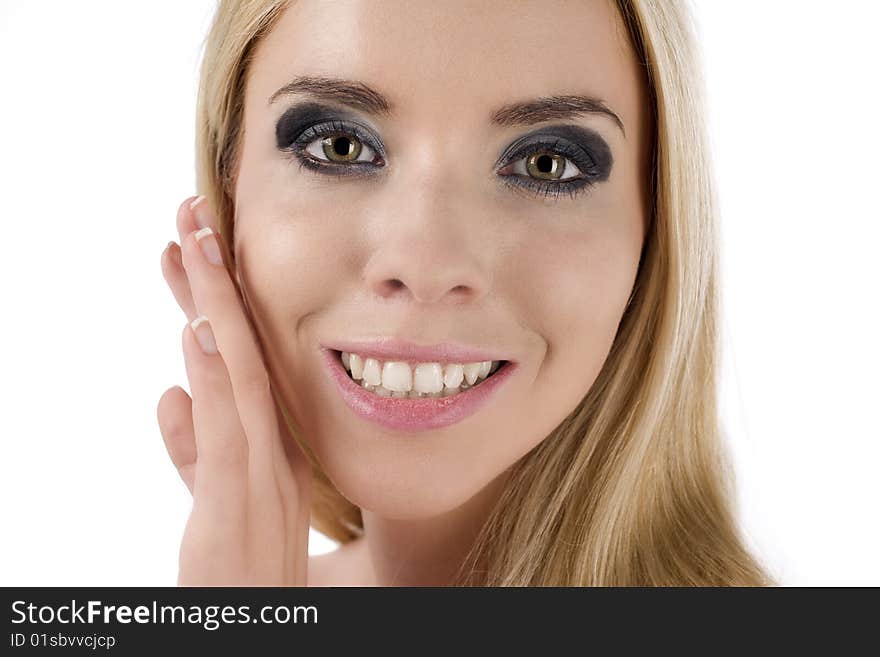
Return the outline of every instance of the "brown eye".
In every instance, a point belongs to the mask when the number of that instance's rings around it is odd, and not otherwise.
[[[362,146],[359,140],[355,137],[343,135],[327,137],[321,140],[322,149],[324,154],[330,161],[334,162],[345,163],[355,161],[362,151]]]
[[[562,177],[566,167],[567,157],[555,153],[539,151],[526,158],[526,170],[529,175],[535,178],[543,180],[556,180]]]
[[[376,159],[375,151],[356,136],[348,132],[341,132],[324,137],[320,137],[309,142],[303,150],[319,162],[341,166],[358,165],[371,162]]]
[[[504,174],[513,173],[534,181],[554,181],[558,184],[574,179],[582,172],[574,163],[571,158],[553,150],[542,149],[534,151],[529,155],[514,160],[500,171]]]

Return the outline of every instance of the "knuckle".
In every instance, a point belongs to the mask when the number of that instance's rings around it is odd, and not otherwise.
[[[214,358],[204,363],[204,367],[201,374],[211,393],[224,394],[228,389],[230,381],[230,376],[229,371],[222,353],[218,351],[214,356]]]
[[[204,459],[204,464],[213,467],[236,469],[246,468],[248,461],[248,454],[247,447],[242,439],[235,437],[220,436],[211,449],[204,450],[199,455],[200,460]]]

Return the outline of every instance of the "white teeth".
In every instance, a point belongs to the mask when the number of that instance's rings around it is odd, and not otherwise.
[[[463,366],[463,372],[466,380],[469,385],[474,385],[478,377],[479,373],[481,369],[481,363],[477,362],[478,363],[468,363]]]
[[[382,383],[381,372],[378,361],[373,358],[367,358],[364,363],[363,374],[363,381],[371,385],[381,385]]]
[[[353,353],[341,352],[341,360],[346,370],[350,372],[352,378],[359,381],[363,387],[381,396],[403,398],[438,397],[446,397],[466,390],[496,371],[500,366],[500,361],[485,361],[469,363],[450,363],[445,366],[439,363],[416,363],[413,368],[408,362],[392,361],[382,362],[374,358],[365,358]]]
[[[458,388],[464,377],[462,364],[448,364],[445,370],[444,383],[447,388]]]
[[[363,368],[364,364],[362,358],[356,354],[350,354],[350,369],[351,375],[353,379],[361,379],[363,375]]]
[[[420,393],[438,393],[442,391],[444,386],[442,366],[438,363],[419,363],[415,368],[413,388]]]
[[[413,375],[410,366],[404,362],[398,362],[390,361],[384,363],[381,376],[382,386],[391,391],[396,391],[409,392],[413,387]]]

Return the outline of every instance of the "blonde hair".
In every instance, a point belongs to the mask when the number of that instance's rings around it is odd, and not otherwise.
[[[605,365],[583,400],[555,430],[513,466],[506,486],[454,582],[458,585],[525,586],[566,585],[653,586],[777,585],[745,547],[733,510],[734,479],[718,417],[719,276],[716,204],[704,118],[703,83],[690,7],[677,0],[617,0],[617,6],[646,77],[655,131],[651,165],[651,220],[632,294]],[[233,193],[241,135],[246,77],[258,43],[271,29],[289,2],[283,0],[220,0],[204,46],[197,106],[196,158],[198,192],[207,196],[217,213],[221,235],[230,240],[234,215]],[[336,541],[346,542],[363,533],[360,509],[336,490],[282,408],[292,433],[311,461],[314,477],[311,526]]]

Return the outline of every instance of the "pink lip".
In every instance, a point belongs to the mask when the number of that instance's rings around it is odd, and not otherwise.
[[[436,398],[427,397],[418,399],[382,397],[365,389],[351,378],[343,366],[338,354],[331,349],[321,348],[324,360],[346,403],[360,417],[394,431],[411,432],[430,430],[448,426],[460,421],[473,414],[488,402],[492,397],[518,369],[518,364],[509,360],[492,375],[477,385],[453,396]],[[488,357],[474,360],[495,360]]]

